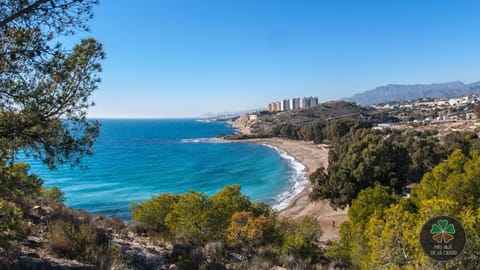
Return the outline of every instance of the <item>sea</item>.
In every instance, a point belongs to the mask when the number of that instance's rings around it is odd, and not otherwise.
[[[149,199],[153,196],[164,193],[181,194],[189,190],[201,191],[211,196],[227,185],[240,185],[243,193],[247,195],[253,200],[261,200],[277,209],[285,208],[293,196],[300,192],[306,181],[304,166],[281,150],[264,145],[241,142],[232,142],[217,140],[218,136],[236,133],[235,129],[225,123],[214,122],[208,123],[196,121],[195,119],[149,120],[109,120],[100,120],[101,126],[100,135],[93,148],[93,155],[83,158],[82,167],[66,165],[59,166],[57,170],[51,171],[40,160],[26,159],[31,166],[30,172],[39,175],[44,181],[46,187],[59,186],[65,194],[67,205],[76,209],[82,209],[92,213],[113,216],[126,220],[132,219],[129,210],[132,202],[141,202]]]

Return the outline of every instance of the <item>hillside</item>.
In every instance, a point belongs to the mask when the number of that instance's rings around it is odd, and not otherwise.
[[[291,124],[295,126],[300,126],[312,123],[317,120],[341,119],[345,118],[354,119],[362,118],[363,119],[371,119],[377,122],[389,122],[389,119],[387,119],[376,111],[370,108],[363,107],[350,102],[340,101],[330,101],[308,109],[282,112],[276,113],[270,113],[258,116],[257,120],[249,120],[248,116],[240,117],[234,121],[233,126],[239,129],[241,133],[259,135],[268,133],[275,127],[282,124]]]
[[[343,99],[344,101],[348,101],[363,105],[368,105],[396,101],[412,100],[422,98],[451,98],[474,94],[480,92],[480,82],[469,84],[465,84],[460,81],[456,81],[452,82],[427,84],[403,85],[398,85],[390,84],[385,86],[381,86],[371,90],[365,91]]]

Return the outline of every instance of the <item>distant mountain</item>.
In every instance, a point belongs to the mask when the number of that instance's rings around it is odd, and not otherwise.
[[[341,99],[347,101],[354,102],[361,105],[367,105],[398,101],[413,100],[421,98],[451,98],[474,94],[480,92],[480,82],[469,84],[465,84],[460,81],[430,84],[400,85],[389,84],[385,86],[381,86],[371,90],[356,94],[351,97]]]

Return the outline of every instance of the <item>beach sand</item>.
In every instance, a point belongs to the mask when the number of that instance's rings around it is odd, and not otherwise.
[[[335,211],[329,204],[328,200],[323,200],[316,202],[311,202],[308,196],[311,190],[311,185],[308,183],[301,192],[292,199],[287,207],[279,212],[279,215],[297,220],[301,220],[306,216],[311,216],[315,218],[320,222],[323,232],[321,241],[325,241],[337,239],[339,235],[339,230],[340,224],[348,219],[347,212],[348,209]],[[326,145],[317,145],[312,142],[308,142],[302,141],[277,138],[268,138],[264,139],[252,139],[246,140],[246,142],[263,144],[275,147],[287,153],[305,166],[306,174],[309,175],[314,172],[319,168],[328,166],[328,150]]]

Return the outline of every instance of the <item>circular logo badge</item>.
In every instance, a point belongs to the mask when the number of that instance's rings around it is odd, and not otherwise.
[[[427,221],[423,226],[420,233],[420,244],[425,253],[430,257],[438,261],[446,261],[454,259],[460,255],[464,249],[466,244],[466,233],[463,227],[459,221],[449,216],[437,216]]]

